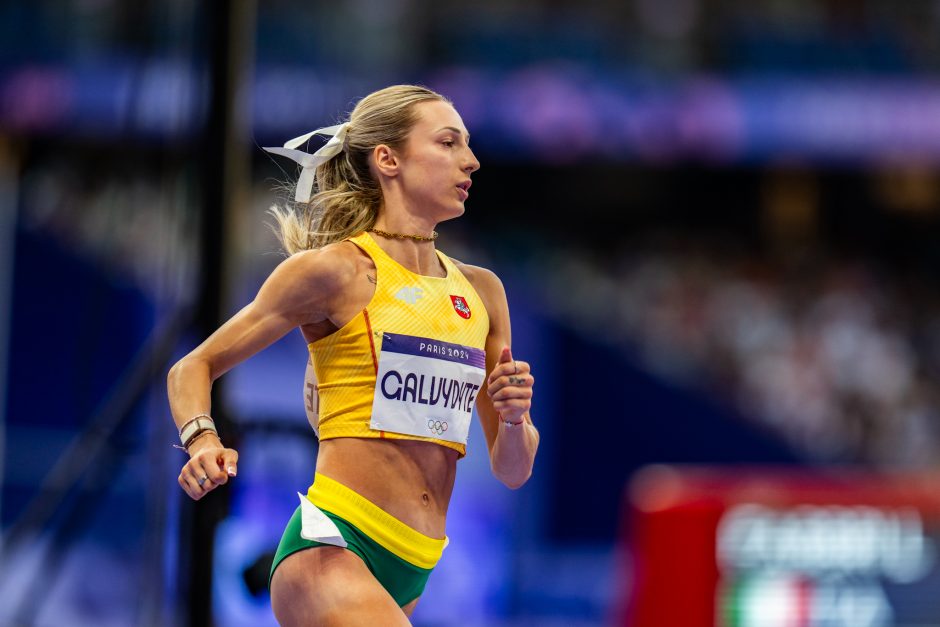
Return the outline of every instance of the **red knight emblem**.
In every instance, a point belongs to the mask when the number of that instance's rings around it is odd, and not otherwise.
[[[464,319],[469,319],[471,316],[471,311],[465,300],[462,296],[450,295],[456,313]]]

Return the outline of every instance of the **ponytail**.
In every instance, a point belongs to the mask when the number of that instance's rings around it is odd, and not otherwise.
[[[272,206],[268,211],[277,223],[272,227],[288,255],[344,240],[374,226],[383,200],[382,190],[369,165],[369,157],[376,146],[383,144],[401,149],[418,118],[413,106],[420,102],[435,100],[449,102],[443,96],[420,86],[397,85],[374,92],[361,100],[351,113],[342,152],[317,166],[315,191],[307,202],[295,202]]]

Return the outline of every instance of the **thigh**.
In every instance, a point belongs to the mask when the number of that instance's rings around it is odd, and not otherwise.
[[[350,551],[337,547],[323,546],[301,550],[286,557],[277,567],[271,580],[271,598],[273,611],[278,622],[285,627],[303,626],[372,625],[406,626],[410,624],[402,610],[374,577],[359,557]]]

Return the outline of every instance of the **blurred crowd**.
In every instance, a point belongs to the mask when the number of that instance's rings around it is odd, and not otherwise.
[[[259,20],[267,33],[292,33],[293,50],[307,48],[328,62],[362,65],[365,57],[385,68],[412,69],[423,57],[444,65],[465,65],[501,69],[560,61],[588,68],[639,69],[666,72],[714,72],[877,73],[919,72],[937,69],[940,58],[940,6],[934,0],[908,0],[900,4],[873,0],[718,0],[648,0],[575,2],[567,0],[485,0],[468,4],[449,0],[429,5],[412,0],[377,1],[359,0],[348,4],[347,12],[372,16],[363,23],[348,19],[330,3],[314,3],[299,14],[277,2],[260,7]],[[258,41],[262,60],[269,41],[273,52],[278,36]]]
[[[854,260],[819,257],[785,261],[700,237],[679,242],[674,237],[595,257],[563,249],[551,261],[551,287],[558,312],[582,329],[595,329],[666,379],[718,394],[744,415],[777,432],[814,461],[922,466],[940,460],[940,301],[925,278],[888,269],[871,259]],[[142,173],[124,180],[95,175],[94,168],[69,168],[54,162],[28,170],[23,180],[21,223],[29,231],[41,230],[134,282],[158,298],[179,298],[192,278],[195,226],[179,172],[162,180]],[[256,200],[248,204],[251,216],[239,221],[256,249],[274,252],[270,234],[261,226],[264,186],[255,189]]]
[[[674,378],[718,389],[746,413],[780,432],[815,460],[923,464],[939,456],[933,409],[940,398],[940,306],[921,284],[864,261],[820,260],[798,268],[717,247],[713,250],[651,246],[623,254],[616,262],[558,257],[559,289],[578,291],[578,297],[559,299],[577,319],[601,323],[607,332],[635,350],[649,367]],[[484,0],[470,5],[449,0],[425,6],[413,0],[293,3],[277,0],[256,5],[257,64],[387,73],[421,70],[427,63],[495,70],[562,61],[573,66],[624,72],[636,67],[655,74],[717,72],[733,75],[924,74],[940,68],[940,1],[916,0],[899,3],[838,0],[718,0],[632,0],[626,3],[531,0]],[[132,169],[114,179],[88,159],[81,168],[64,159],[27,169],[21,188],[23,226],[57,234],[100,260],[102,267],[119,267],[153,291],[178,295],[192,279],[195,230],[186,167],[177,164],[156,179]],[[0,72],[24,60],[48,64],[200,53],[192,38],[205,17],[186,3],[126,5],[112,0],[74,0],[58,5],[15,1],[0,6],[0,30],[9,44],[0,54]],[[255,197],[253,217],[242,226],[239,240],[261,237]],[[147,22],[147,37],[135,37],[131,23]]]
[[[432,38],[440,48],[460,61],[489,65],[520,64],[539,59],[563,59],[610,67],[633,67],[670,72],[710,72],[887,73],[935,70],[940,59],[940,5],[930,0],[914,0],[897,4],[872,0],[765,0],[757,3],[740,0],[634,0],[627,2],[492,1],[470,4],[444,2],[440,11],[451,15],[461,26],[455,37],[439,32]]]
[[[919,467],[940,461],[940,303],[921,278],[892,272],[864,260],[816,260],[797,263],[774,261],[720,247],[710,248],[698,242],[677,247],[649,246],[623,252],[614,263],[584,256],[559,255],[553,262],[554,290],[567,296],[554,300],[565,316],[581,328],[595,329],[633,354],[647,368],[673,381],[717,394],[744,415],[783,436],[812,461]]]
[[[21,180],[19,221],[21,229],[46,236],[90,263],[118,284],[128,283],[160,302],[177,302],[190,295],[194,281],[197,227],[185,171],[182,167],[157,175],[154,171],[146,172],[138,164],[124,169],[113,158],[69,159],[65,150],[63,155],[27,167]]]
[[[342,72],[356,71],[371,75],[422,70],[428,61],[442,65],[471,65],[497,69],[560,61],[586,67],[674,72],[919,73],[938,69],[940,62],[940,4],[933,0],[764,0],[757,2],[742,0],[648,0],[575,2],[567,0],[484,0],[468,3],[446,0],[429,4],[410,0],[355,0],[345,3],[272,1],[256,4],[258,63],[306,66],[313,63]],[[179,48],[194,49],[200,27],[192,4],[178,0],[162,3],[124,3],[113,0],[73,0],[63,3],[38,3],[16,0],[0,5],[0,33],[9,44],[0,54],[0,64],[28,60],[85,62],[100,57],[135,58],[151,54],[170,56]]]

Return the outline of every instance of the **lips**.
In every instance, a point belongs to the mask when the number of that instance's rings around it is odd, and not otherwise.
[[[456,186],[460,193],[462,200],[466,200],[469,196],[469,189],[472,184],[470,180],[466,180]]]

